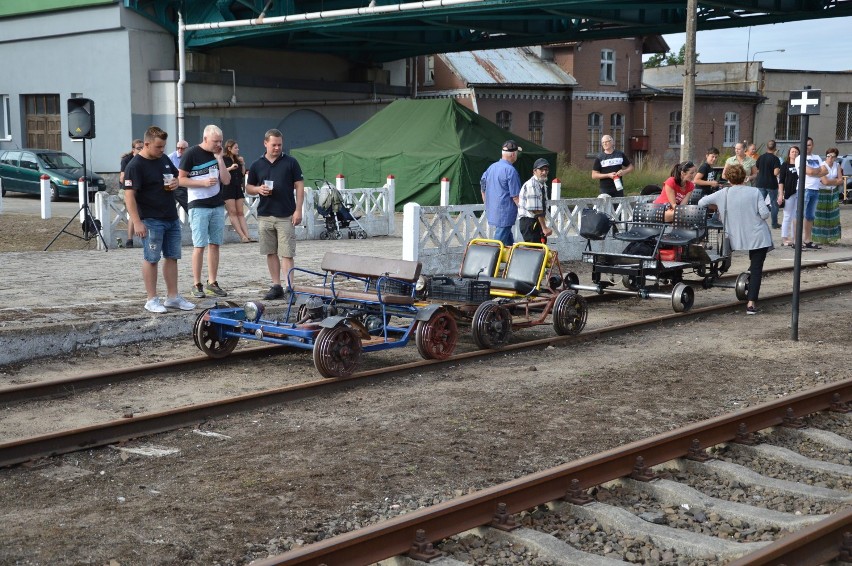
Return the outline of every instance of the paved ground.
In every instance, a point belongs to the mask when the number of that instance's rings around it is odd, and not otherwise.
[[[175,337],[189,337],[197,313],[172,312],[162,315],[153,315],[143,310],[145,295],[140,273],[141,249],[120,249],[107,252],[91,251],[65,251],[0,253],[0,350],[0,365],[20,362],[34,357],[47,356],[86,347],[110,346],[142,340]],[[228,244],[221,248],[221,264],[218,281],[230,294],[229,298],[238,302],[260,298],[268,288],[269,278],[264,258],[258,254],[258,244]],[[400,258],[402,246],[402,237],[381,237],[364,240],[298,242],[297,265],[316,270],[325,252],[330,250],[357,255]],[[803,262],[852,257],[852,206],[843,206],[841,211],[844,237],[838,245],[802,253]],[[191,283],[190,260],[191,248],[183,248],[183,258],[179,263],[179,284],[181,292],[187,297]],[[766,267],[786,266],[792,264],[794,253],[790,248],[779,248],[769,254]],[[732,273],[747,270],[747,254],[735,254]],[[776,245],[780,245],[780,231],[772,230]],[[213,300],[199,300],[199,307],[210,306]],[[166,292],[160,279],[160,293]]]

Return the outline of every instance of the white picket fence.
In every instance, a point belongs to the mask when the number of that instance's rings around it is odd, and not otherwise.
[[[370,237],[393,235],[395,230],[394,210],[395,188],[392,183],[384,187],[341,189],[344,202],[354,216],[359,217],[358,222]],[[92,215],[101,221],[103,237],[110,249],[116,247],[118,238],[124,240],[126,236],[126,223],[128,216],[124,201],[120,197],[99,191],[96,195]],[[296,228],[297,239],[304,240],[318,239],[325,228],[325,220],[316,210],[317,187],[305,187],[305,198],[303,204],[303,223]],[[259,197],[246,195],[244,211],[250,235],[256,238],[258,226],[257,211]],[[182,245],[191,245],[192,240],[187,217],[183,210],[176,204],[181,222],[185,228],[182,233]],[[225,211],[226,227],[224,243],[239,243],[239,236],[231,230],[229,219]],[[98,248],[102,250],[103,244],[98,239]]]
[[[458,270],[468,241],[474,238],[492,238],[494,231],[488,225],[484,212],[484,205],[421,206],[415,203],[409,203],[404,206],[403,229],[403,259],[420,261],[423,265],[422,271],[426,274],[451,273]],[[605,196],[598,198],[549,200],[548,226],[553,229],[553,233],[548,239],[548,245],[557,250],[562,261],[579,259],[588,242],[579,235],[583,208],[591,207],[608,214],[615,220],[628,221],[632,219],[634,205],[640,202],[647,202],[651,197],[644,196],[612,198]],[[592,249],[598,251],[621,252],[625,243],[610,238],[603,241],[592,241]],[[516,223],[515,230],[515,241],[521,241],[520,232]]]

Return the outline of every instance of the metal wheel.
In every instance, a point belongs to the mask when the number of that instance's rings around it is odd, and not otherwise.
[[[344,325],[340,325],[333,328],[323,328],[319,333],[315,341],[313,351],[313,359],[315,367],[323,377],[329,378],[338,377],[347,377],[353,373],[359,363],[362,350],[361,340],[356,331]]]
[[[564,280],[563,285],[567,287],[571,285],[579,285],[579,277],[574,271],[569,271],[564,274]]]
[[[750,272],[741,272],[737,277],[735,285],[735,290],[736,298],[740,301],[746,301],[748,297],[749,284]]]
[[[481,304],[476,310],[472,320],[471,328],[474,341],[479,348],[488,349],[498,349],[508,343],[511,337],[512,327],[511,315],[508,309],[501,305],[492,301],[488,301]]]
[[[327,240],[329,239],[329,235],[328,231],[324,230],[320,232],[319,237],[322,240]]]
[[[456,346],[458,337],[458,330],[455,318],[445,309],[440,309],[433,314],[429,320],[419,322],[416,332],[416,343],[418,351],[424,359],[435,359],[442,360],[451,356]]]
[[[365,239],[367,238],[367,234],[365,231],[361,230],[358,230],[356,234],[357,239]]]
[[[623,287],[629,290],[634,291],[639,291],[639,286],[637,283],[637,279],[635,276],[623,275],[621,280]]]
[[[238,342],[238,338],[230,337],[222,339],[219,335],[218,328],[209,322],[209,311],[212,309],[206,309],[197,317],[194,327],[194,337],[195,343],[199,349],[209,357],[214,358],[223,358],[229,355],[235,348]]]
[[[675,312],[686,312],[690,310],[694,302],[694,290],[688,285],[679,282],[674,287],[672,293],[672,306]]]
[[[578,334],[582,331],[586,324],[588,312],[587,303],[585,299],[574,291],[569,290],[565,290],[558,295],[554,303],[552,315],[553,325],[555,330],[558,335],[574,335]]]
[[[331,239],[338,240],[342,239],[342,235],[340,231],[333,231],[335,232],[331,233]]]

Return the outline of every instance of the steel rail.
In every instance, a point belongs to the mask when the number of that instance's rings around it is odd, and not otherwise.
[[[839,559],[843,562],[852,562],[852,507],[839,512],[820,522],[790,534],[755,552],[728,563],[728,566],[773,566],[783,564],[802,566],[818,566]],[[846,552],[845,556],[840,556],[841,552]]]
[[[351,566],[368,564],[406,553],[416,539],[418,531],[423,530],[428,541],[437,541],[492,522],[499,506],[505,505],[506,513],[513,514],[566,497],[572,488],[586,489],[618,478],[631,475],[640,456],[648,467],[686,456],[697,441],[702,448],[734,440],[744,427],[749,433],[782,424],[791,411],[798,417],[827,409],[839,400],[847,404],[852,398],[852,378],[754,407],[700,422],[492,487],[473,494],[394,518],[384,522],[309,545],[284,554],[253,562],[253,566],[333,564],[337,566]]]
[[[275,352],[285,352],[294,353],[299,351],[283,348],[279,345],[262,345],[236,351],[225,359],[214,360],[204,356],[198,356],[171,361],[160,362],[133,367],[127,367],[89,374],[84,374],[58,379],[0,388],[0,404],[34,400],[38,398],[72,394],[83,390],[116,383],[142,377],[149,377],[153,374],[167,372],[182,367],[187,370],[199,369],[214,364],[219,365],[228,363],[235,359],[242,361]],[[583,296],[590,303],[595,303],[623,299],[619,295],[608,293]],[[851,257],[808,264],[807,268],[825,267],[838,261],[852,261]],[[770,275],[792,271],[794,267],[781,267],[765,270],[763,275]],[[737,278],[737,274],[721,277],[720,281]],[[596,336],[592,331],[585,336]],[[705,312],[694,308],[692,312]]]
[[[480,350],[452,356],[445,360],[421,360],[392,367],[360,372],[346,378],[326,379],[262,391],[225,399],[91,425],[86,427],[15,440],[0,444],[0,467],[7,466],[35,459],[114,443],[196,424],[213,417],[306,398],[318,394],[331,394],[363,381],[376,381],[415,371],[441,368],[469,359],[480,359],[487,356],[502,355],[506,352],[528,350],[554,344],[578,344],[599,338],[616,336],[664,324],[682,322],[686,319],[735,310],[742,307],[741,301],[695,309],[685,313],[668,314],[637,322],[616,325],[571,336],[554,336],[506,346],[498,350]],[[802,291],[802,295],[811,296],[835,292],[852,287],[852,281],[817,287]],[[790,293],[769,295],[761,299],[763,303],[790,300]]]

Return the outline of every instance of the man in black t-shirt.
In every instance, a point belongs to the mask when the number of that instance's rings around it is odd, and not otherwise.
[[[155,313],[163,313],[169,308],[192,310],[195,305],[181,297],[177,291],[177,261],[181,256],[181,227],[173,194],[178,185],[177,177],[178,171],[164,154],[167,133],[153,125],[146,131],[143,142],[143,148],[127,165],[124,178],[125,202],[136,235],[142,239],[143,256],[142,273],[147,295],[146,310]],[[158,264],[161,257],[165,258],[163,276],[168,294],[163,302],[157,295]]]
[[[600,181],[600,194],[606,194],[612,197],[624,197],[622,177],[633,171],[634,166],[623,152],[615,149],[613,137],[605,134],[601,139],[602,151],[596,158],[593,165],[592,178]]]
[[[221,129],[214,125],[207,125],[204,130],[202,143],[187,150],[182,157],[179,172],[179,182],[181,187],[186,187],[188,195],[189,220],[192,232],[193,246],[192,266],[193,280],[192,296],[202,298],[206,296],[223,297],[228,295],[219,285],[217,279],[219,260],[219,248],[223,242],[225,212],[222,186],[230,184],[230,174],[223,160],[223,134]],[[208,274],[206,286],[202,285],[201,278],[205,248],[209,248],[208,259]]]
[[[261,195],[257,210],[260,253],[266,256],[268,269],[272,280],[272,286],[265,296],[266,301],[284,298],[285,293],[281,284],[282,274],[285,281],[294,264],[295,246],[296,242],[295,227],[301,223],[304,194],[304,184],[302,171],[298,163],[294,158],[283,153],[283,135],[278,129],[269,129],[264,136],[265,153],[250,166],[245,193],[253,195]]]
[[[777,229],[781,227],[778,221],[778,206],[777,202],[778,192],[778,176],[780,172],[781,163],[776,153],[777,149],[775,140],[768,140],[766,147],[767,151],[758,157],[756,164],[758,171],[754,186],[758,188],[764,199],[768,196],[770,200],[770,211],[772,227]]]
[[[705,161],[699,168],[693,180],[694,185],[701,190],[703,195],[708,195],[714,193],[718,188],[720,183],[714,168],[719,156],[719,150],[715,147],[711,147],[706,151]]]

